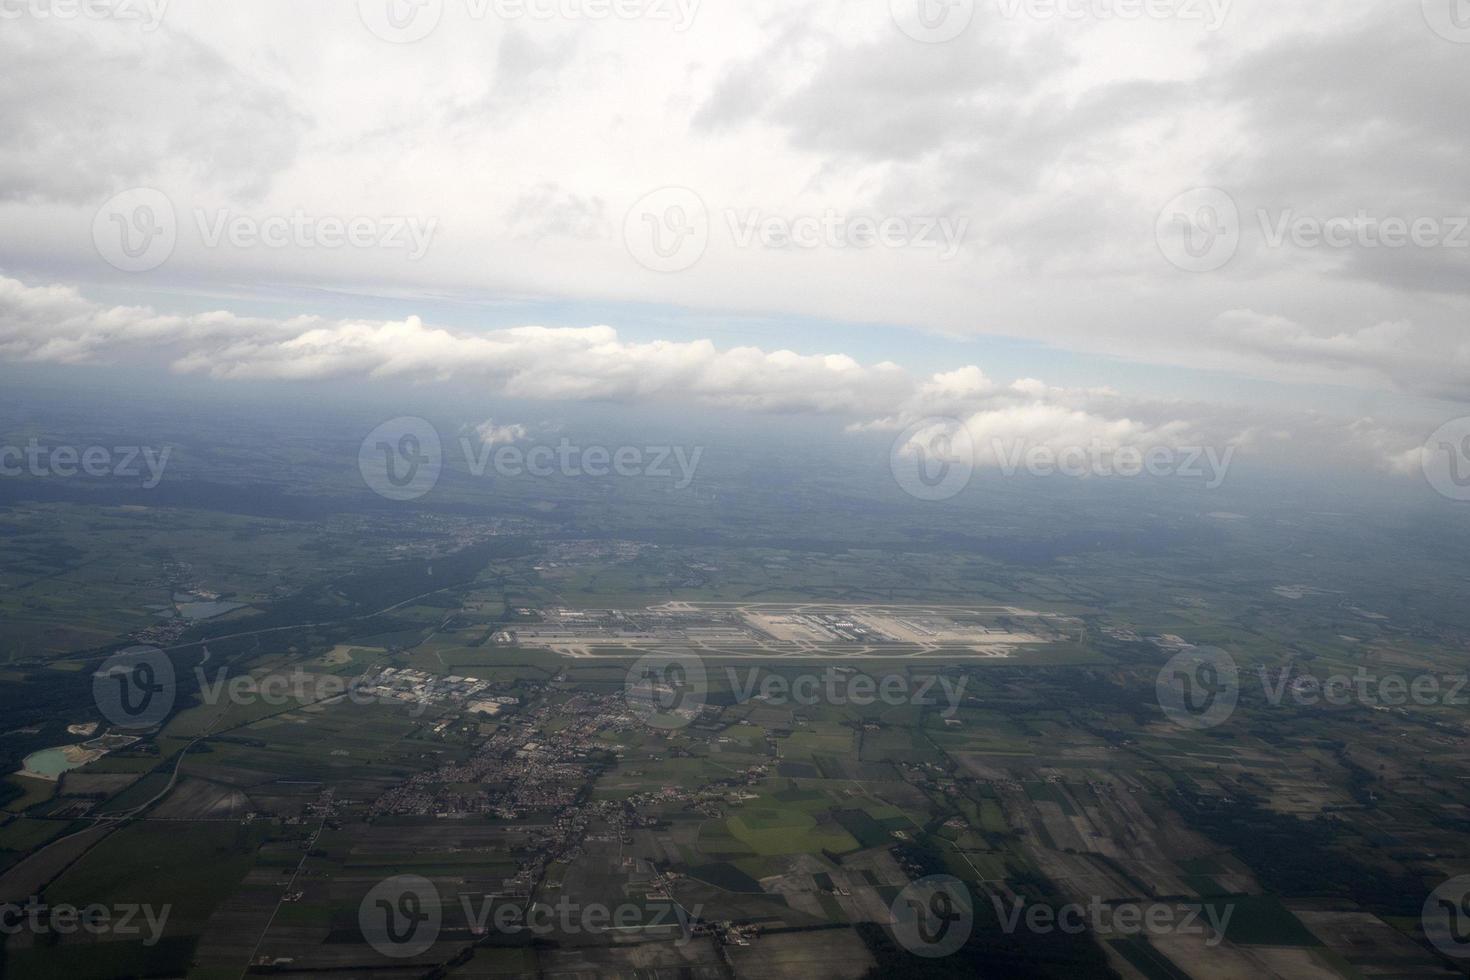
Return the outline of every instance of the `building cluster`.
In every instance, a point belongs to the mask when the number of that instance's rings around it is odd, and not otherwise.
[[[623,733],[649,730],[623,692],[558,691],[554,681],[532,689],[524,705],[495,719],[494,730],[477,736],[470,756],[409,777],[370,804],[373,815],[410,815],[457,819],[479,816],[513,825],[508,851],[518,856],[516,873],[501,880],[498,895],[511,900],[528,900],[546,887],[558,888],[551,866],[575,861],[589,854],[621,854],[627,866],[639,861],[632,856],[636,831],[664,826],[670,810],[699,812],[714,819],[756,797],[751,789],[769,776],[769,765],[753,765],[701,783],[670,783],[615,799],[592,799],[591,788],[614,759],[626,760],[619,772],[633,778],[657,774],[656,767],[645,770],[625,764],[637,750],[625,748]],[[730,945],[749,945],[759,933],[755,926],[696,920],[691,923],[696,935],[708,935]],[[675,901],[674,886],[678,874],[647,865],[648,900]],[[401,669],[388,674],[388,682],[416,692],[428,676]],[[464,711],[439,725],[461,726],[471,704],[495,697],[484,690],[463,693]],[[652,768],[675,751],[665,744],[649,764]],[[678,738],[703,737],[686,729]],[[718,728],[705,733],[716,738]]]
[[[445,705],[473,704],[477,710],[492,714],[497,713],[502,705],[516,703],[517,699],[484,694],[492,688],[491,682],[479,679],[452,675],[443,677],[412,668],[397,668],[389,666],[364,675],[355,686],[360,695],[386,702],[397,701],[418,705],[438,704]]]

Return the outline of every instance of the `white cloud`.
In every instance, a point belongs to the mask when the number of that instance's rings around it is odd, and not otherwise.
[[[333,378],[472,381],[491,394],[527,400],[695,403],[754,412],[830,414],[849,421],[850,432],[896,432],[926,417],[961,418],[969,429],[983,465],[996,465],[1016,447],[1095,447],[1102,453],[1158,447],[1239,447],[1247,451],[1336,455],[1336,459],[1398,472],[1411,471],[1417,442],[1409,433],[1369,420],[1339,422],[1315,416],[1288,416],[1125,395],[1109,388],[1056,387],[1034,378],[998,383],[973,364],[921,378],[891,362],[864,364],[845,354],[814,355],[752,347],[718,348],[711,340],[629,342],[607,325],[576,328],[529,326],[473,332],[432,327],[414,316],[398,321],[247,318],[226,311],[170,316],[145,307],[102,306],[65,286],[32,286],[0,276],[0,359],[60,363],[123,361],[140,356],[164,360],[176,372],[232,381],[310,381]],[[485,421],[476,431],[490,445],[526,438],[526,426]],[[1281,324],[1266,323],[1263,337],[1295,336]],[[1328,342],[1329,346],[1356,352],[1354,342]]]
[[[160,30],[97,21],[6,20],[0,52],[15,81],[0,98],[0,266],[34,278],[89,282],[115,275],[97,256],[89,233],[96,207],[118,190],[140,185],[160,188],[179,210],[179,243],[167,264],[131,288],[194,291],[302,286],[383,295],[448,295],[649,304],[698,312],[765,312],[941,331],[1008,335],[1155,364],[1217,364],[1251,375],[1470,397],[1462,326],[1470,312],[1470,249],[1324,250],[1267,247],[1254,213],[1452,217],[1470,213],[1462,177],[1470,58],[1428,28],[1417,5],[1363,0],[1235,0],[1220,31],[1186,20],[1003,17],[1004,4],[977,3],[971,28],[946,45],[918,44],[894,27],[886,0],[704,2],[685,32],[657,19],[630,22],[470,16],[481,4],[446,3],[440,28],[416,44],[388,45],[363,28],[355,4],[200,0],[170,5]],[[300,210],[317,217],[408,216],[439,222],[432,249],[416,263],[397,250],[206,246],[194,215],[225,210],[258,219]],[[773,248],[734,242],[725,216],[753,211],[792,221],[830,210],[841,215],[967,219],[969,230],[954,260],[916,248]],[[1245,222],[1238,256],[1219,273],[1187,274],[1165,262],[1153,237],[1159,208],[1183,189],[1215,184],[1234,194]],[[698,264],[673,276],[650,273],[623,247],[622,220],[631,204],[664,184],[692,187],[710,210],[711,242]],[[305,343],[303,374],[348,356],[376,358],[368,334]],[[1382,369],[1341,348],[1371,342],[1379,324],[1408,324],[1414,355],[1385,350]],[[1296,340],[1220,331],[1243,308],[1300,325]],[[237,370],[267,370],[247,356]]]
[[[717,348],[710,340],[627,342],[612,327],[556,328],[531,325],[469,334],[428,326],[416,315],[397,321],[335,320],[305,316],[282,320],[240,317],[224,311],[184,316],[163,315],[144,307],[106,307],[91,303],[69,286],[34,287],[0,276],[0,354],[10,359],[75,363],[146,351],[168,358],[175,371],[227,380],[311,380],[345,377],[432,379],[455,377],[488,381],[497,393],[520,399],[640,401],[661,398],[690,398],[707,404],[757,411],[859,414],[901,398],[911,387],[909,376],[892,362],[866,366],[845,355],[803,355],[787,350],[767,351],[752,347]]]
[[[1215,343],[1223,349],[1242,351],[1323,379],[1354,379],[1365,385],[1390,385],[1425,394],[1449,398],[1470,396],[1470,342],[1443,339],[1409,321],[1384,321],[1346,330],[1315,331],[1286,316],[1239,309],[1224,312],[1214,322]]]
[[[522,441],[528,437],[529,429],[524,425],[517,423],[498,425],[492,419],[488,419],[474,428],[481,441],[482,445],[492,447],[512,444]]]
[[[243,198],[258,197],[293,161],[310,122],[292,97],[273,82],[231,64],[214,43],[181,34],[149,32],[113,23],[28,18],[15,6],[0,30],[0,63],[6,64],[6,83],[0,95],[0,200],[76,202],[93,208],[119,188],[153,182],[188,183]]]

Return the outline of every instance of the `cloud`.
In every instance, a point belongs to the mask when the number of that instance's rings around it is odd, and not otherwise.
[[[1445,341],[1407,321],[1380,322],[1349,330],[1314,331],[1286,316],[1242,309],[1223,312],[1215,321],[1215,344],[1251,354],[1279,363],[1300,365],[1326,376],[1345,373],[1369,384],[1386,382],[1396,387],[1448,399],[1470,400],[1470,341]]]
[[[530,430],[524,425],[516,423],[501,425],[496,425],[493,419],[488,419],[474,428],[484,446],[492,447],[517,443],[527,438]]]
[[[1058,387],[1030,377],[999,383],[972,364],[920,377],[892,362],[864,364],[843,353],[816,355],[746,346],[719,348],[710,340],[629,342],[610,326],[568,327],[523,326],[474,332],[433,327],[414,315],[401,320],[335,320],[307,315],[282,319],[240,317],[227,311],[168,316],[146,307],[97,305],[69,286],[34,286],[0,276],[0,359],[67,364],[116,361],[143,356],[166,361],[174,371],[229,381],[312,381],[335,378],[425,381],[460,379],[483,385],[488,393],[524,400],[694,403],[751,412],[828,414],[846,420],[851,433],[895,433],[936,415],[964,420],[985,464],[995,465],[1016,448],[1098,447],[1102,452],[1159,447],[1231,447],[1284,454],[1331,452],[1342,460],[1403,473],[1410,467],[1417,442],[1411,434],[1366,419],[1353,422],[1129,396],[1107,387]],[[1360,336],[1315,339],[1287,322],[1241,312],[1239,334],[1258,346],[1359,361],[1393,345],[1400,329],[1392,324]],[[523,439],[528,427],[485,421],[476,431],[490,445]]]
[[[90,239],[96,208],[125,186],[150,185],[177,207],[179,240],[166,265],[127,284],[162,307],[170,294],[327,288],[366,296],[447,295],[702,315],[755,314],[882,326],[891,349],[902,349],[906,329],[1016,337],[1156,365],[1223,365],[1240,374],[1470,397],[1457,378],[1470,302],[1469,249],[1271,248],[1255,214],[1453,219],[1470,213],[1464,178],[1470,59],[1427,27],[1419,8],[1373,0],[1236,0],[1219,31],[1187,18],[1045,16],[1046,5],[976,2],[971,27],[947,44],[919,44],[898,30],[883,0],[702,4],[685,32],[664,23],[473,16],[479,5],[446,4],[440,29],[413,45],[385,44],[363,27],[354,7],[257,0],[247,4],[171,4],[158,31],[88,20],[6,19],[0,49],[10,83],[0,100],[0,266],[32,281],[117,282]],[[259,221],[297,212],[338,219],[395,215],[437,222],[433,249],[417,262],[400,250],[210,246],[197,218],[226,210]],[[728,216],[757,212],[784,221],[826,214],[965,222],[964,242],[952,260],[915,248],[777,248],[737,243]],[[1244,226],[1238,255],[1216,273],[1189,274],[1166,261],[1154,236],[1159,210],[1184,189],[1218,185],[1237,200]],[[709,209],[710,242],[697,264],[677,274],[651,274],[624,241],[624,218],[651,190],[687,186]],[[1401,322],[1413,351],[1385,352],[1386,369],[1325,346],[1318,358],[1301,340],[1353,336]],[[1233,337],[1220,321],[1243,308],[1296,323],[1302,338]],[[60,340],[49,356],[84,356],[91,337]],[[332,341],[371,360],[368,337]],[[307,372],[340,359],[314,349]]]
[[[937,374],[921,383],[893,416],[851,426],[852,431],[903,430],[911,433],[909,443],[899,452],[912,452],[915,447],[927,445],[935,427],[925,425],[925,419],[953,419],[963,423],[972,442],[977,465],[999,468],[1029,450],[1044,449],[1056,453],[1076,447],[1109,457],[1124,449],[1146,453],[1149,449],[1240,445],[1246,436],[1229,418],[1201,412],[1199,407],[1163,402],[1128,401],[1110,389],[1069,389],[1050,386],[1037,379],[1023,378],[1002,386],[990,380],[978,367],[971,366]],[[1193,413],[1193,418],[1179,417],[1180,413]]]
[[[185,316],[159,314],[149,308],[123,306],[105,307],[86,299],[74,287],[59,285],[34,287],[0,275],[0,358],[17,361],[68,363],[86,363],[125,352],[225,340],[246,335],[285,338],[317,321],[310,317],[276,320],[239,317],[225,311]]]
[[[258,197],[295,157],[310,121],[282,89],[234,66],[214,48],[185,35],[161,31],[146,33],[133,28],[88,30],[87,22],[7,16],[0,31],[0,64],[7,66],[0,98],[0,200],[96,203],[122,188],[191,179],[241,198]]]
[[[606,202],[599,197],[584,198],[569,192],[553,183],[540,185],[522,194],[513,204],[507,216],[506,223],[514,237],[535,240],[549,237],[603,239],[611,237],[612,228],[606,209]]]
[[[0,354],[12,360],[76,363],[147,352],[168,358],[175,371],[237,381],[306,380],[352,377],[428,380],[456,377],[487,381],[505,396],[528,399],[638,401],[662,398],[691,398],[707,404],[757,411],[859,413],[898,398],[911,386],[908,375],[891,362],[865,366],[845,355],[803,355],[787,350],[766,351],[753,347],[717,349],[710,340],[627,342],[610,326],[558,328],[531,325],[473,333],[431,327],[415,316],[395,321],[335,320],[306,316],[280,320],[240,317],[225,311],[183,316],[162,315],[147,307],[103,307],[65,286],[34,287],[0,276]]]

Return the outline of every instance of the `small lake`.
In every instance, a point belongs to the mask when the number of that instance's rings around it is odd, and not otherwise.
[[[213,618],[246,606],[244,603],[217,601],[179,602],[177,606],[180,615],[189,620],[204,620]]]
[[[26,757],[23,762],[23,768],[32,773],[53,778],[58,778],[62,772],[77,768],[86,763],[68,761],[64,750],[72,746],[58,746],[41,750]]]

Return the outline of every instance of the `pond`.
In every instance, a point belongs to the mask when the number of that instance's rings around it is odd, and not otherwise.
[[[23,771],[35,775],[56,780],[62,773],[85,764],[94,753],[87,752],[79,746],[69,745],[44,749],[27,756],[23,762]],[[77,750],[68,754],[68,748]]]
[[[245,603],[218,601],[179,602],[177,607],[181,615],[188,620],[206,620],[245,607]]]

